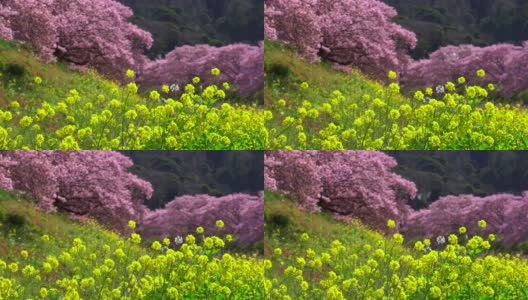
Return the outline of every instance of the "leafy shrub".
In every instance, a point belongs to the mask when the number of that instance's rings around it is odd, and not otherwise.
[[[285,78],[289,76],[290,72],[289,67],[285,65],[277,63],[273,63],[268,66],[266,70],[267,74],[271,75],[271,77],[281,78]]]
[[[27,222],[24,216],[23,216],[16,214],[9,213],[5,215],[4,220],[5,224],[7,227],[20,228],[24,226]]]
[[[14,79],[18,80],[24,77],[28,73],[25,67],[19,64],[13,63],[9,63],[3,66],[2,74],[9,80]]]
[[[272,213],[268,215],[267,214],[265,219],[266,225],[266,229],[269,235],[270,234],[277,230],[281,231],[285,229],[290,225],[290,221],[289,217],[283,214],[277,213]]]

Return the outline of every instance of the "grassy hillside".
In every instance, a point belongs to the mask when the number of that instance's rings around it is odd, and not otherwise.
[[[231,242],[213,237],[213,246],[208,245],[208,239],[198,233],[195,238],[183,237],[188,243],[174,246],[174,241],[141,241],[139,234],[126,239],[91,222],[85,224],[73,221],[63,214],[54,213],[48,214],[35,210],[29,201],[0,190],[0,299],[100,299],[263,299],[262,283],[263,265],[260,259],[250,256],[236,254],[222,248],[221,243],[228,247]],[[161,248],[165,242],[172,242],[167,251]]]
[[[311,85],[305,92],[309,97],[310,101],[318,103],[324,101],[329,94],[334,90],[339,90],[343,93],[352,94],[373,93],[383,87],[380,84],[369,80],[364,76],[358,72],[352,72],[350,75],[343,72],[338,72],[332,68],[331,64],[324,62],[312,64],[305,61],[299,58],[294,51],[285,46],[275,42],[265,41],[265,69],[266,95],[265,102],[268,106],[273,103],[274,96],[294,96],[302,82],[306,82]]]
[[[528,149],[528,115],[521,104],[507,104],[493,103],[495,86],[479,87],[470,82],[457,83],[457,78],[445,86],[446,93],[436,93],[432,88],[404,94],[395,77],[388,86],[369,80],[357,71],[346,73],[335,70],[326,62],[311,64],[299,58],[295,52],[278,43],[265,41],[265,103],[267,107],[266,123],[269,133],[267,149],[341,149],[414,150],[451,149],[479,150],[496,149]]]
[[[38,106],[43,102],[56,103],[64,99],[69,95],[69,91],[74,87],[81,95],[93,95],[99,93],[108,93],[115,85],[92,72],[87,74],[82,74],[78,72],[72,71],[64,63],[50,64],[44,64],[34,58],[31,53],[17,45],[0,39],[0,87],[0,104],[3,110],[8,105],[13,98],[16,98],[22,106]],[[37,75],[44,83],[40,86],[35,84],[34,79]]]
[[[335,220],[326,213],[311,214],[297,209],[293,200],[280,194],[265,192],[265,255],[268,260],[266,264],[266,291],[272,300],[279,295],[286,295],[292,299],[528,299],[528,262],[524,257],[508,254],[493,253],[489,247],[495,244],[495,236],[479,237],[478,233],[466,232],[462,229],[446,238],[445,244],[434,241],[408,241],[387,223],[387,236],[374,232],[357,222],[346,224]]]
[[[202,88],[198,85],[188,88],[182,98],[158,87],[159,91],[141,91],[130,76],[130,84],[122,86],[110,81],[91,71],[81,73],[71,70],[63,63],[45,64],[34,58],[30,52],[17,45],[0,40],[0,149],[62,149],[66,150],[87,149],[208,149],[212,150],[227,149],[262,149],[263,114],[255,105],[237,105],[230,100],[230,92],[218,91],[223,88],[211,87],[214,93],[202,93]]]

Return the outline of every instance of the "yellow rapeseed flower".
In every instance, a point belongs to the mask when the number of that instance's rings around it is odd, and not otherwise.
[[[394,220],[390,219],[387,221],[387,227],[391,228],[395,228],[396,226],[396,222]]]
[[[216,227],[221,228],[225,227],[224,226],[224,222],[221,220],[217,220],[216,223]]]
[[[486,221],[484,220],[479,220],[478,222],[478,226],[481,228],[485,228],[487,225]]]
[[[220,69],[216,68],[214,68],[211,70],[211,74],[214,76],[219,76],[221,72],[220,73]]]
[[[132,229],[135,229],[136,227],[136,222],[132,220],[129,220],[128,223],[128,227]]]

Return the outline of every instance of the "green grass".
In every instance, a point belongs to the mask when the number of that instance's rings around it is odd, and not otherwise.
[[[71,220],[67,215],[60,213],[45,213],[34,208],[31,202],[14,194],[0,191],[0,257],[5,260],[17,259],[20,255],[20,250],[25,250],[30,251],[33,263],[41,262],[48,255],[54,255],[58,257],[63,251],[71,245],[73,239],[80,237],[84,240],[96,245],[113,244],[121,237],[116,233],[106,229],[94,222],[89,222],[85,224]],[[23,226],[18,226],[8,223],[8,216],[16,216],[21,217],[24,221]],[[41,237],[45,234],[49,235],[51,239],[50,243],[43,243]],[[144,249],[137,247],[133,251],[137,254],[146,254]]]
[[[4,94],[3,100],[0,93],[0,104],[5,104],[7,99],[20,101],[22,105],[30,105],[39,106],[44,101],[54,104],[64,100],[68,95],[70,90],[74,88],[82,95],[88,98],[93,98],[100,94],[109,93],[113,85],[95,72],[89,72],[83,73],[71,70],[65,63],[51,63],[47,64],[35,58],[31,52],[16,44],[0,40],[0,72],[2,75],[0,78],[0,92]],[[6,68],[10,65],[17,65],[23,67],[25,72],[21,77],[11,76],[5,72]],[[36,76],[41,77],[44,84],[38,87],[33,84],[33,80]]]
[[[306,212],[298,208],[294,200],[286,196],[277,193],[265,191],[265,208],[264,212],[265,220],[265,255],[270,256],[274,248],[279,246],[284,250],[292,255],[296,254],[301,255],[300,250],[300,243],[303,244],[302,249],[311,248],[316,249],[321,245],[329,245],[333,241],[337,239],[347,245],[351,245],[359,251],[365,244],[369,244],[374,247],[380,240],[394,248],[399,254],[410,253],[407,249],[396,244],[380,233],[369,229],[358,221],[354,221],[349,224],[337,221],[333,218],[331,214],[325,212],[311,213]],[[273,221],[276,217],[288,219],[288,225],[282,226]],[[307,233],[311,237],[309,241],[303,243],[300,238],[301,233]]]
[[[308,82],[310,85],[310,89],[303,92],[304,99],[308,100],[316,105],[321,104],[327,100],[334,90],[338,90],[345,94],[354,94],[360,97],[364,94],[373,94],[383,87],[381,83],[370,80],[358,71],[353,71],[350,73],[336,71],[328,62],[309,63],[299,58],[295,52],[284,45],[275,42],[265,41],[265,89],[266,95],[265,100],[266,105],[270,105],[279,98],[294,99],[298,98],[299,86],[302,82]],[[289,71],[289,76],[278,76],[272,72],[273,65],[279,65],[287,67]]]

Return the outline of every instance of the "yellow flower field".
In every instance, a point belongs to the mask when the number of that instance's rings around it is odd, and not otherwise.
[[[437,149],[468,149],[477,150],[500,149],[528,149],[528,114],[522,104],[496,104],[490,96],[495,89],[493,83],[482,87],[463,78],[421,91],[416,91],[410,96],[403,95],[395,72],[391,71],[388,76],[393,82],[386,86],[366,79],[355,71],[349,74],[335,71],[322,64],[309,64],[293,57],[292,52],[272,43],[268,43],[266,50],[268,68],[266,88],[267,93],[265,118],[268,131],[266,149],[385,149],[389,150],[400,149],[432,150]],[[479,77],[485,77],[485,70],[474,69]],[[296,70],[286,75],[286,70]]]
[[[145,241],[135,231],[136,223],[129,221],[130,236],[126,238],[104,229],[95,223],[77,224],[58,214],[48,214],[36,211],[25,201],[5,200],[6,195],[0,191],[0,293],[0,299],[241,299],[264,299],[263,279],[264,267],[263,260],[255,254],[238,253],[232,250],[236,237],[229,234],[220,237],[203,234],[203,229],[183,237],[168,237],[158,241]],[[30,222],[36,226],[25,223],[16,227],[12,216]],[[217,226],[224,226],[223,222],[218,219]]]
[[[396,223],[388,219],[387,228],[389,237],[371,231],[358,223],[347,224],[332,220],[330,216],[308,214],[291,207],[292,203],[275,199],[281,197],[271,193],[266,195],[267,216],[279,214],[297,222],[289,227],[274,230],[266,236],[265,286],[267,299],[330,299],[334,300],[349,299],[528,299],[528,262],[525,257],[515,254],[494,252],[492,247],[498,237],[492,234],[480,237],[478,232],[469,232],[463,227],[447,236],[432,240],[405,241],[405,237],[394,230]],[[486,228],[485,219],[478,222],[480,229]],[[268,221],[264,227],[273,225]]]
[[[80,149],[131,149],[140,150],[207,149],[211,150],[232,149],[264,149],[264,111],[256,104],[242,104],[230,98],[235,97],[228,82],[218,82],[209,86],[203,86],[200,78],[194,78],[191,82],[180,87],[164,85],[157,90],[143,92],[134,81],[136,75],[132,69],[127,71],[128,82],[124,86],[105,79],[93,71],[82,73],[71,71],[59,65],[40,63],[24,51],[15,50],[17,46],[0,41],[0,70],[9,70],[0,73],[0,149],[29,149],[33,150],[50,149],[75,150]],[[213,67],[211,74],[217,77],[222,70]]]

